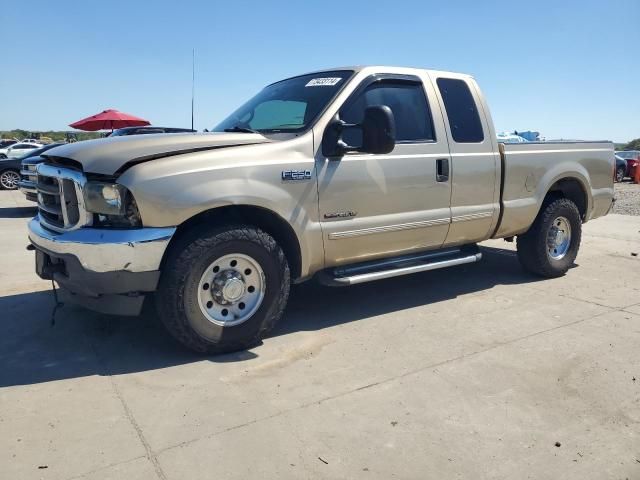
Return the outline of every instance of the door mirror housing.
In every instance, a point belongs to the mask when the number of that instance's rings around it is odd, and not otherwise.
[[[362,134],[363,138],[362,151],[366,153],[383,154],[389,153],[394,149],[396,140],[395,121],[392,110],[385,105],[367,107],[365,111],[364,119],[362,123]]]
[[[394,149],[396,140],[395,127],[395,122],[392,110],[386,104],[366,107],[362,124],[348,124],[336,117],[326,128],[322,143],[323,154],[327,157],[340,157],[350,151],[375,154],[385,154],[390,152]],[[362,146],[348,146],[342,139],[342,131],[350,128],[358,128],[362,130]]]

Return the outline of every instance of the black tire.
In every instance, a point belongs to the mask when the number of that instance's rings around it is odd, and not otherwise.
[[[616,180],[617,182],[621,182],[624,180],[625,176],[626,173],[624,168],[623,167],[619,167],[616,171]]]
[[[560,198],[544,204],[530,229],[524,234],[517,237],[517,251],[519,260],[524,269],[536,275],[548,278],[554,278],[564,275],[573,264],[577,255],[581,239],[581,232],[582,222],[578,208],[572,201],[565,198]],[[566,252],[563,257],[558,259],[552,258],[552,254],[549,250],[548,238],[556,220],[561,217],[566,219],[570,226],[570,241]]]
[[[281,317],[287,302],[290,288],[290,273],[287,260],[282,250],[272,237],[258,228],[244,225],[233,225],[219,228],[203,227],[194,228],[177,241],[168,254],[155,298],[159,316],[170,334],[189,349],[201,353],[215,354],[242,350],[257,344]],[[217,259],[230,254],[247,255],[258,262],[264,273],[264,296],[258,309],[244,322],[234,326],[221,326],[210,321],[201,311],[198,298],[200,279],[207,268]]]

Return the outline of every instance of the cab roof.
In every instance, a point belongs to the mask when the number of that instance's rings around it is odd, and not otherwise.
[[[378,65],[358,65],[354,66],[346,66],[322,69],[300,74],[305,75],[321,73],[344,70],[351,70],[355,72],[360,72],[364,70],[377,70],[383,72],[388,72],[392,71],[400,73],[409,74],[423,73],[425,72],[439,76],[466,77],[473,78],[471,75],[458,72],[445,71],[422,68]]]

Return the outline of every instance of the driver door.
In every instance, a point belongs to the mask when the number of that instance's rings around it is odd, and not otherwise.
[[[388,74],[377,74],[366,78],[339,110],[339,118],[348,123],[361,123],[366,107],[374,105],[388,105],[393,112],[396,126],[396,146],[389,154],[370,154],[351,152],[339,157],[324,157],[320,148],[316,156],[319,196],[319,211],[325,249],[325,263],[327,267],[436,248],[442,245],[449,229],[451,184],[448,176],[439,175],[450,162],[448,143],[438,103],[428,77]],[[342,137],[347,144],[354,146],[361,144],[361,132],[356,129],[344,130]]]

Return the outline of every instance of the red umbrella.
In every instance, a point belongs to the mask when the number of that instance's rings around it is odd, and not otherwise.
[[[150,122],[141,118],[112,109],[108,109],[100,113],[75,122],[69,125],[70,127],[87,131],[94,131],[106,129],[113,129],[126,127],[150,125]]]

